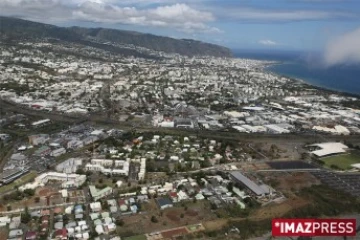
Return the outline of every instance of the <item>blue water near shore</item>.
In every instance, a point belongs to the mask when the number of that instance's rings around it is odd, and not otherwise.
[[[305,82],[320,87],[338,91],[360,95],[360,65],[346,65],[327,67],[322,66],[319,58],[319,54],[307,54],[299,52],[271,51],[259,52],[261,51],[237,50],[234,53],[235,57],[263,60],[272,60],[281,62],[282,63],[267,67],[266,70],[273,72],[277,74],[303,80]]]

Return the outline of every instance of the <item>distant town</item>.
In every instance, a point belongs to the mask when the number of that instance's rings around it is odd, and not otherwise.
[[[318,132],[343,135],[360,134],[360,121],[357,97],[316,89],[297,81],[261,70],[272,62],[244,59],[204,57],[189,57],[167,54],[160,60],[153,60],[138,58],[122,58],[104,51],[72,45],[41,43],[33,44],[21,43],[17,47],[1,45],[1,71],[0,98],[34,110],[63,113],[71,115],[78,114],[88,115],[92,113],[105,112],[109,118],[119,121],[130,121],[143,126],[216,130],[231,130],[250,133],[267,133]]]

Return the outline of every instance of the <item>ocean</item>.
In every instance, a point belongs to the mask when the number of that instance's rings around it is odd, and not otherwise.
[[[294,51],[265,51],[235,50],[233,52],[235,57],[263,60],[272,60],[280,62],[280,64],[272,65],[264,69],[274,73],[302,80],[307,83],[316,86],[337,91],[360,95],[360,65],[346,65],[327,67],[321,66],[321,60],[319,59],[320,53],[312,54]]]

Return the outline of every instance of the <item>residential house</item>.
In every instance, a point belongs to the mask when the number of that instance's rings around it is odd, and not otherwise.
[[[100,212],[102,210],[101,203],[99,202],[92,202],[94,203],[90,203],[90,208],[92,212]]]
[[[59,240],[67,240],[68,236],[67,235],[67,229],[65,228],[57,230],[55,232],[55,238]]]
[[[37,237],[37,232],[33,231],[28,231],[25,236],[25,240],[35,240]]]
[[[173,207],[173,202],[168,198],[157,198],[156,201],[160,209],[162,210],[164,209]]]
[[[171,197],[172,202],[176,203],[177,202],[179,201],[178,198],[177,192],[170,192],[169,195],[170,199]]]
[[[15,238],[19,238],[20,236],[20,239],[23,235],[23,233],[22,229],[13,229],[15,230],[10,230],[9,235],[8,233],[8,238],[10,239]]]

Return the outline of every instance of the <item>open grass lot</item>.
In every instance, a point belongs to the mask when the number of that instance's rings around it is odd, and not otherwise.
[[[356,163],[360,163],[360,154],[357,152],[351,152],[353,153],[339,155],[335,156],[325,157],[326,158],[321,158],[321,161],[323,161],[326,167],[330,168],[334,168],[334,166],[338,167],[340,169],[345,170],[353,168],[351,166],[351,165]]]

